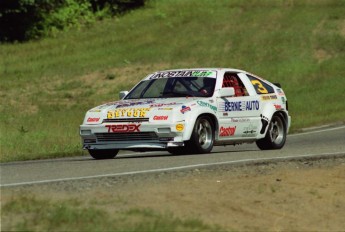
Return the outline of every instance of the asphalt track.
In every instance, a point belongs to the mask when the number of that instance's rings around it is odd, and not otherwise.
[[[88,156],[58,159],[4,163],[0,165],[1,182],[0,187],[6,187],[63,181],[76,180],[137,174],[141,174],[153,172],[159,172],[203,167],[213,165],[242,163],[243,162],[256,162],[318,156],[317,157],[340,155],[345,155],[345,126],[338,126],[301,133],[289,135],[286,143],[283,149],[270,151],[262,151],[257,148],[255,144],[247,144],[235,146],[215,147],[211,154],[195,155],[185,155],[175,156],[165,152],[148,152],[142,153],[124,152],[120,152],[116,158],[111,160],[95,160]]]

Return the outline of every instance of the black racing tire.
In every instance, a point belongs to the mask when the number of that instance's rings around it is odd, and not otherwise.
[[[88,151],[92,158],[93,157],[95,159],[111,159],[115,158],[119,151],[120,150],[114,149],[98,149],[94,150],[89,149]]]
[[[265,137],[261,139],[256,141],[257,146],[262,150],[268,150],[281,149],[284,145],[286,141],[287,134],[287,130],[285,120],[281,117],[278,115],[273,115],[273,116],[267,130]]]
[[[168,152],[174,155],[181,155],[188,154],[189,152],[189,151],[186,146],[182,146],[184,147],[172,147],[168,148]]]
[[[213,148],[215,136],[215,131],[213,123],[211,119],[207,116],[200,116],[196,121],[195,125],[194,126],[190,140],[186,143],[186,147],[190,152],[191,153],[201,154],[210,153]]]
[[[201,154],[210,153],[213,148],[214,140],[215,136],[215,132],[213,124],[210,118],[206,116],[202,116],[197,119],[193,129],[191,137],[189,141],[185,142],[185,146],[181,147],[176,147],[168,148],[168,152],[175,155],[194,154]]]

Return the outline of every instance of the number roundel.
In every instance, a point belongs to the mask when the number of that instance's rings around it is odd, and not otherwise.
[[[259,80],[251,80],[251,82],[255,88],[257,92],[261,93],[262,94],[267,94],[268,92],[268,91]]]

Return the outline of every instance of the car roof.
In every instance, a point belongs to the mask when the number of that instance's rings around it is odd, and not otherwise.
[[[160,70],[153,73],[151,73],[144,78],[145,80],[153,78],[151,77],[156,77],[159,75],[161,78],[162,76],[158,74],[162,74],[172,72],[182,72],[195,71],[199,71],[203,72],[207,71],[212,72],[218,72],[216,73],[223,72],[240,72],[249,74],[251,74],[243,70],[231,68],[213,68],[207,67],[209,68],[186,68],[176,69]],[[172,77],[171,75],[170,77]]]
[[[161,70],[154,73],[160,72],[164,72],[177,71],[191,71],[191,70],[195,71],[206,70],[215,71],[219,71],[223,72],[228,71],[239,72],[243,72],[247,73],[246,71],[238,69],[232,68],[227,68],[211,67],[199,68],[201,67],[197,68],[187,68],[175,69]]]

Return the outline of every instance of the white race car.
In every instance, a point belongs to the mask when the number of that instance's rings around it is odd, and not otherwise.
[[[209,153],[215,145],[232,145],[255,142],[261,150],[280,149],[284,146],[291,122],[291,118],[288,113],[288,104],[286,96],[279,84],[273,84],[257,76],[241,70],[224,68],[200,68],[196,69],[187,69],[159,71],[149,75],[140,82],[130,91],[120,91],[121,100],[101,105],[88,111],[80,128],[80,133],[84,149],[88,150],[91,156],[96,159],[107,159],[114,158],[120,150],[146,151],[151,150],[166,150],[173,154],[202,153]]]

